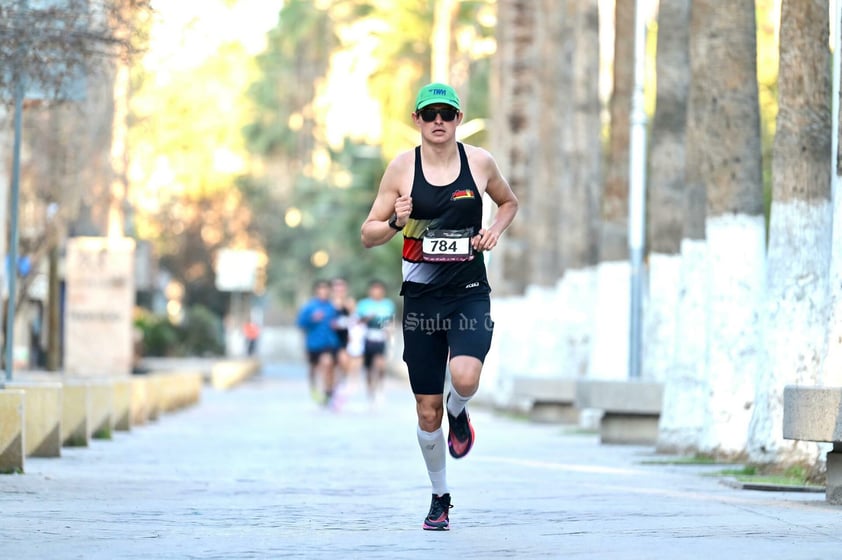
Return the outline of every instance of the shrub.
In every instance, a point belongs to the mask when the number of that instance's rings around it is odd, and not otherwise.
[[[223,355],[225,349],[222,324],[221,320],[209,309],[201,305],[196,305],[188,309],[183,325],[180,327],[182,348],[185,355],[196,356]]]
[[[142,333],[142,355],[156,357],[210,356],[224,354],[225,346],[222,322],[214,313],[204,306],[197,305],[188,309],[184,320],[181,325],[174,325],[167,316],[154,314],[145,310],[136,310],[134,324]]]
[[[176,350],[179,344],[179,333],[176,327],[169,321],[167,317],[150,313],[140,313],[135,320],[135,326],[141,329],[142,333],[142,355],[159,357],[172,356],[177,355]]]

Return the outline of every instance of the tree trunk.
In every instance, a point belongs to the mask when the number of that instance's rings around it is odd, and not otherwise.
[[[738,0],[724,4],[715,0],[700,0],[693,3],[693,17],[703,21],[705,39],[706,91],[699,104],[701,121],[706,123],[701,140],[704,151],[701,171],[707,194],[706,236],[708,243],[708,335],[707,377],[709,384],[706,421],[700,451],[716,456],[739,457],[745,454],[756,375],[761,365],[761,341],[758,321],[765,287],[765,223],[763,213],[762,161],[756,61],[756,16],[754,0]]]
[[[79,143],[86,154],[79,184],[84,185],[84,195],[78,198],[78,210],[71,228],[72,235],[84,235],[101,236],[107,232],[112,197],[111,192],[113,176],[111,165],[111,155],[114,109],[113,81],[114,77],[114,67],[103,67],[103,73],[88,80],[87,98],[80,104],[79,116],[71,118],[74,126],[79,126]]]
[[[788,463],[817,459],[819,445],[782,439],[783,389],[786,384],[816,385],[821,381],[821,364],[825,349],[828,314],[828,279],[831,254],[832,218],[830,183],[830,97],[828,49],[828,0],[784,0],[781,13],[779,86],[777,128],[773,149],[773,191],[768,258],[768,276],[766,341],[768,364],[758,377],[756,404],[752,420],[749,450],[752,461]]]
[[[518,217],[507,231],[506,242],[492,255],[489,272],[497,294],[522,293],[530,282],[530,259],[529,250],[530,230],[534,225],[534,205],[536,200],[534,178],[538,149],[537,138],[538,118],[537,61],[536,31],[538,11],[533,3],[519,0],[501,0],[498,5],[498,21],[497,32],[498,54],[495,60],[496,74],[494,82],[497,104],[493,114],[497,116],[492,131],[493,151],[502,171],[522,204]]]
[[[561,237],[561,263],[564,271],[593,266],[598,262],[598,240],[600,217],[602,150],[599,87],[599,25],[598,0],[567,0],[567,24],[564,30],[573,37],[572,59],[570,66],[572,70],[572,126],[568,125],[565,132],[570,156],[565,160],[570,169],[570,178],[561,194],[560,220],[564,233]]]
[[[671,0],[660,5],[658,19],[657,64],[657,86],[656,109],[652,126],[648,202],[648,240],[651,253],[670,255],[678,255],[683,234],[686,195],[685,186],[685,150],[687,111],[687,101],[690,79],[689,42],[690,0]]]
[[[659,7],[657,54],[657,98],[651,141],[648,208],[649,268],[648,298],[644,307],[645,333],[643,359],[643,373],[650,379],[665,382],[658,445],[667,448],[673,445],[674,431],[683,424],[683,413],[679,393],[682,389],[682,383],[670,377],[674,373],[677,311],[679,299],[680,252],[686,201],[685,181],[687,100],[690,79],[689,44],[690,0],[674,0],[663,4]],[[675,443],[680,443],[680,434]]]
[[[530,283],[541,286],[554,286],[562,274],[559,251],[560,238],[567,236],[567,224],[558,220],[561,199],[570,182],[569,136],[570,132],[569,125],[572,109],[569,102],[572,78],[571,61],[573,54],[573,40],[564,30],[570,24],[568,14],[558,8],[558,2],[551,0],[542,0],[535,3],[538,14],[536,29],[537,54],[539,62],[536,66],[537,87],[540,97],[539,105],[541,117],[537,124],[541,148],[536,156],[536,165],[533,191],[535,195],[530,204],[530,214],[533,218],[529,225]]]
[[[113,104],[114,112],[112,122],[112,138],[110,154],[111,179],[110,194],[110,206],[108,211],[107,230],[108,237],[121,237],[126,235],[128,229],[126,209],[129,205],[128,198],[129,181],[128,176],[129,153],[128,140],[129,101],[130,91],[130,77],[129,66],[121,61],[114,61],[113,87]]]
[[[601,212],[603,221],[600,242],[600,261],[620,261],[628,259],[627,233],[630,143],[630,124],[631,100],[634,76],[634,46],[635,0],[615,0],[615,35],[613,67],[613,91],[610,103],[610,137]]]
[[[60,282],[58,269],[59,261],[59,248],[55,245],[49,252],[48,273],[48,281],[47,324],[46,367],[47,371],[58,371],[61,367],[62,346],[60,334],[61,330],[61,311]]]
[[[595,325],[593,313],[596,291],[601,190],[601,172],[603,153],[601,134],[601,105],[599,95],[599,12],[597,0],[567,0],[564,33],[572,50],[570,65],[572,82],[569,86],[572,115],[563,119],[565,153],[564,164],[568,169],[567,179],[560,193],[559,221],[561,225],[559,251],[559,259],[563,272],[558,291],[558,306],[565,311],[561,327],[562,335],[560,347],[563,358],[562,374],[567,377],[582,377],[587,373]]]
[[[708,33],[706,20],[695,2],[691,2],[688,45],[690,77],[686,127],[685,151],[684,204],[676,312],[674,363],[665,390],[657,446],[658,451],[670,453],[694,453],[699,450],[704,426],[708,388],[705,365],[708,345],[707,330],[699,325],[706,325],[708,320],[706,281],[708,263],[707,244],[705,237],[707,148],[708,137],[707,92],[706,87],[711,74],[707,58]]]

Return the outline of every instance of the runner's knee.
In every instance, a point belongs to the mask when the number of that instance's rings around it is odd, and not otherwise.
[[[450,360],[451,383],[460,395],[467,397],[473,395],[477,390],[481,373],[482,363],[479,359],[471,356],[455,356]]]
[[[419,424],[424,431],[436,431],[441,425],[443,414],[443,402],[440,395],[417,395],[416,400],[417,406],[416,406]]]

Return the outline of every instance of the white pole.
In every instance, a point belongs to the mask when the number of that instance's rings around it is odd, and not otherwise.
[[[629,207],[628,233],[629,253],[631,267],[629,345],[629,378],[637,378],[641,377],[642,349],[642,310],[643,262],[645,235],[646,169],[646,136],[647,118],[644,102],[645,56],[646,26],[644,0],[635,0],[634,85],[632,96],[630,142]]]
[[[14,323],[17,289],[16,285],[19,235],[18,226],[19,198],[19,190],[23,102],[25,90],[24,83],[24,75],[23,50],[19,47],[13,71],[14,77],[14,134],[11,187],[9,244],[8,257],[8,297],[6,318],[5,359],[5,375],[6,381],[11,381],[13,377]],[[22,33],[21,24],[23,12],[28,8],[28,0],[18,0],[18,16],[15,24],[17,32]]]

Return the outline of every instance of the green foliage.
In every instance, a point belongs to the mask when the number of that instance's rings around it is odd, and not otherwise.
[[[390,157],[407,146],[411,139],[407,134],[409,117],[418,88],[430,80],[430,38],[433,26],[433,11],[429,0],[415,0],[401,4],[403,9],[397,10],[384,4],[377,7],[372,14],[372,19],[386,22],[375,32],[378,42],[374,54],[379,63],[369,82],[371,94],[380,102],[383,112],[383,135],[384,150]]]
[[[216,253],[221,247],[256,248],[260,245],[250,234],[248,209],[242,205],[233,188],[236,178],[246,166],[247,154],[241,128],[248,118],[243,98],[247,87],[254,77],[255,65],[242,44],[234,42],[221,44],[196,66],[175,71],[165,68],[154,74],[146,74],[141,66],[134,68],[129,138],[136,183],[146,185],[146,192],[136,203],[135,225],[138,237],[150,240],[161,260],[161,267],[185,287],[185,306],[200,304],[221,315],[227,311],[228,297],[216,290],[213,264]],[[170,335],[164,326],[158,326],[159,332],[153,333],[152,352],[159,353],[171,351]]]
[[[224,354],[223,330],[220,318],[204,306],[198,305],[189,308],[184,322],[180,328],[181,336],[181,345],[185,355],[194,356],[214,356]]]
[[[825,482],[822,476],[818,476],[809,468],[798,464],[783,468],[772,465],[759,466],[755,465],[747,465],[740,468],[726,469],[712,473],[712,476],[732,477],[739,482],[750,484],[783,486],[802,487],[822,486]]]
[[[431,38],[435,1],[411,0],[396,4],[346,0],[318,3],[297,0],[284,3],[277,26],[268,34],[267,50],[257,58],[258,77],[248,89],[253,119],[242,128],[247,148],[263,165],[237,181],[244,203],[251,209],[254,232],[261,239],[269,255],[268,292],[289,311],[309,295],[313,279],[342,276],[348,280],[353,294],[361,297],[370,278],[381,278],[395,294],[400,283],[400,235],[385,246],[366,251],[360,243],[360,228],[375,197],[386,162],[399,149],[405,149],[418,141],[418,132],[411,125],[409,115],[417,88],[430,79]],[[369,91],[382,108],[382,145],[371,146],[347,139],[342,147],[329,147],[317,103],[318,84],[327,81],[331,56],[362,29],[376,43],[371,53],[377,65],[369,79]],[[470,99],[470,119],[488,116],[489,57],[470,52],[477,39],[493,37],[494,31],[478,13],[489,8],[489,1],[460,1],[455,17],[453,37],[469,45],[451,54],[453,66],[466,70],[468,83],[460,84],[463,96]],[[301,211],[301,223],[287,224],[283,218],[290,208]],[[317,251],[330,256],[326,266],[316,266],[311,259]],[[485,132],[473,136],[470,142],[483,144]],[[342,34],[352,27],[357,32]]]
[[[409,117],[418,88],[431,80],[431,48],[430,39],[433,29],[435,0],[412,0],[400,3],[400,10],[388,3],[376,3],[368,18],[385,23],[377,28],[378,47],[373,51],[379,65],[370,78],[370,92],[379,101],[383,111],[383,150],[387,157],[393,156],[418,137],[409,125]],[[451,65],[465,67],[467,83],[453,82],[466,102],[467,120],[487,117],[490,73],[490,58],[457,48],[451,55]],[[459,1],[452,31],[454,37],[470,37],[469,44],[478,44],[484,39],[494,37],[495,29],[484,23],[480,13],[489,8],[489,1]],[[485,141],[485,133],[470,140],[480,145]]]
[[[184,303],[185,308],[201,304],[221,316],[227,312],[228,304],[228,296],[217,290],[215,285],[214,258],[217,250],[228,245],[237,236],[229,228],[237,223],[238,209],[231,212],[226,212],[225,196],[215,195],[207,197],[193,198],[188,197],[171,212],[163,212],[158,218],[162,231],[170,233],[158,241],[163,248],[160,260],[161,268],[169,272],[172,277],[183,285],[185,290]],[[208,234],[209,231],[215,231],[217,238],[212,240]]]
[[[112,431],[110,426],[104,426],[96,430],[92,435],[92,439],[105,440],[112,440]]]
[[[178,333],[176,327],[169,322],[168,317],[150,314],[146,314],[135,320],[135,325],[140,328],[143,334],[143,355],[160,357],[173,355],[175,349],[178,343]]]
[[[181,325],[175,325],[165,316],[143,312],[135,320],[135,325],[143,332],[143,354],[147,356],[162,357],[175,357],[220,355],[224,354],[224,345],[222,324],[219,316],[203,306],[197,305],[188,309],[185,319]]]
[[[239,185],[244,198],[254,210],[254,224],[261,232],[271,258],[267,278],[270,293],[290,310],[308,296],[313,279],[342,276],[347,279],[354,294],[363,294],[368,280],[374,277],[383,279],[392,290],[400,285],[400,240],[399,235],[387,246],[365,250],[360,241],[360,226],[367,215],[378,188],[378,183],[384,167],[384,162],[377,149],[347,141],[341,151],[330,153],[335,171],[329,176],[347,176],[347,187],[302,176],[297,179],[290,195],[275,197],[268,185],[244,176]],[[287,208],[300,208],[303,214],[301,225],[290,227],[282,219]],[[319,250],[326,251],[330,258],[326,266],[318,268],[311,261],[312,254]]]
[[[247,90],[254,109],[254,119],[242,129],[248,147],[253,153],[265,156],[273,155],[300,156],[313,146],[312,136],[314,124],[312,111],[307,110],[315,94],[316,80],[324,76],[327,69],[330,52],[337,42],[328,12],[318,8],[312,1],[295,0],[286,2],[280,13],[278,25],[268,33],[266,51],[257,57],[256,61],[260,76]]]
[[[145,75],[142,69],[135,69],[133,77],[134,92],[131,106],[130,141],[133,146],[133,158],[145,175],[139,178],[178,201],[180,193],[196,196],[229,188],[237,171],[229,170],[224,155],[230,160],[245,156],[240,125],[247,117],[242,99],[248,83],[254,78],[254,64],[240,43],[222,44],[198,66],[181,72],[172,71],[154,77]],[[143,214],[141,218],[150,219],[155,217]]]
[[[66,438],[62,445],[65,447],[84,447],[88,445],[87,438],[84,436],[74,435]]]
[[[712,456],[700,454],[694,454],[696,455],[675,458],[659,459],[642,461],[641,464],[662,465],[713,465],[718,464],[718,460]]]
[[[753,466],[741,466],[743,467],[725,469],[711,473],[709,473],[709,476],[732,476],[736,477],[743,476],[753,476],[757,474],[757,469]]]

